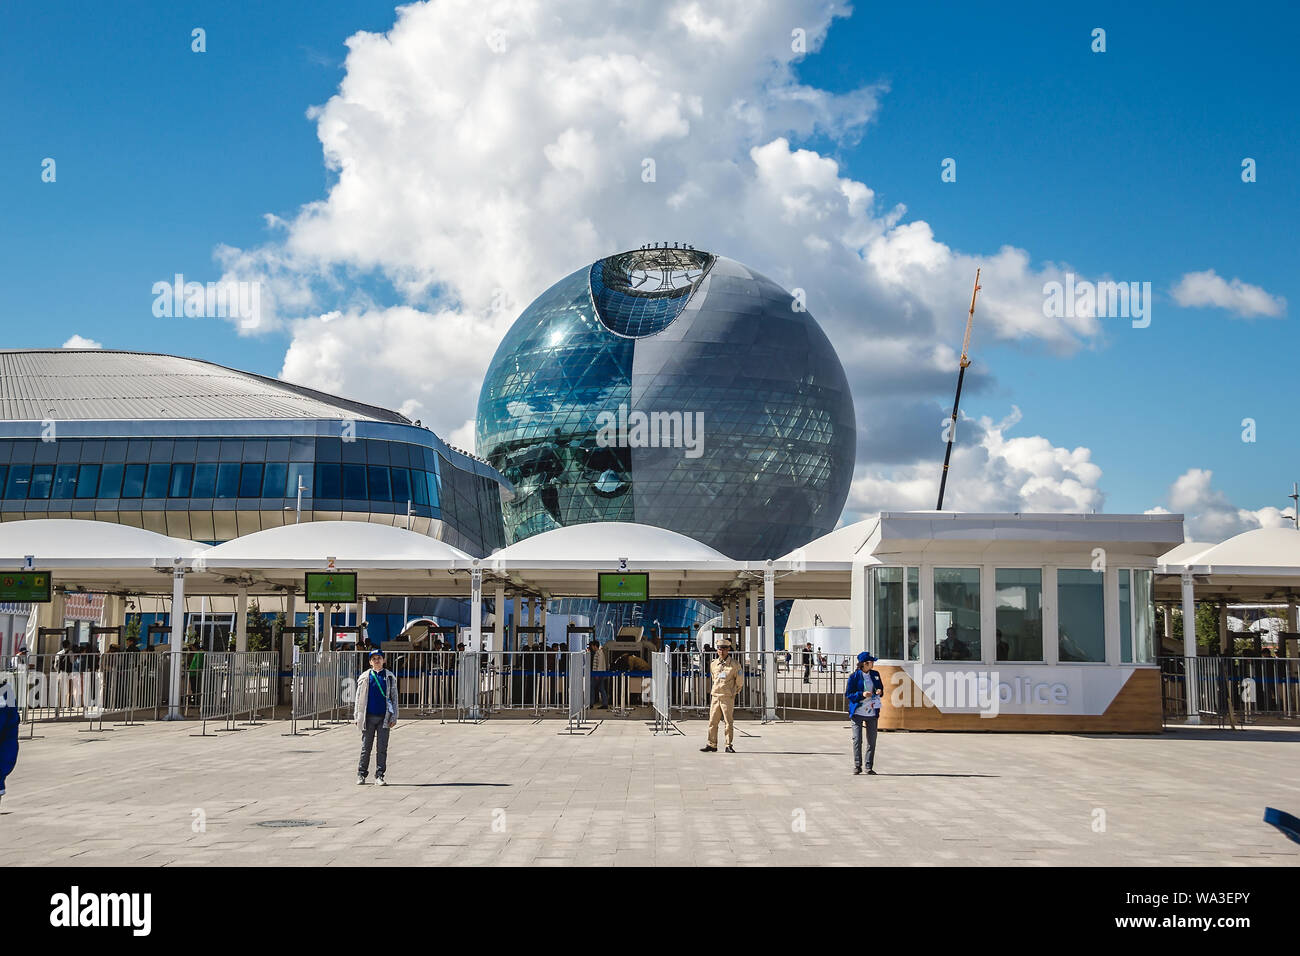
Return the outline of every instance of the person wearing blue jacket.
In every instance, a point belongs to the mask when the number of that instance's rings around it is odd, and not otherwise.
[[[20,726],[20,713],[17,707],[17,690],[15,684],[15,675],[10,673],[4,679],[0,679],[0,798],[5,794],[5,780],[15,767],[18,754],[18,741]]]
[[[863,729],[866,728],[868,748],[865,765],[867,774],[876,775],[873,766],[876,747],[879,714],[884,691],[883,681],[880,675],[872,666],[878,659],[866,651],[858,655],[858,667],[848,678],[845,694],[853,727],[854,775],[861,774],[863,769],[862,748]]]

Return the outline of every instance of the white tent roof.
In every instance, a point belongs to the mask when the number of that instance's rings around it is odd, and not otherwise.
[[[312,570],[328,568],[328,558],[335,558],[334,567],[341,569],[412,569],[466,567],[473,561],[471,556],[435,538],[388,525],[351,521],[314,521],[268,529],[233,539],[212,548],[203,555],[202,563],[209,569],[289,569]]]
[[[792,551],[778,559],[779,562],[789,562],[793,565],[801,564],[808,568],[825,564],[828,570],[840,565],[849,568],[879,522],[878,516],[840,527]]]
[[[0,568],[16,569],[23,568],[26,556],[33,556],[35,569],[50,571],[55,587],[119,593],[130,592],[170,593],[171,571],[177,558],[187,563],[211,549],[193,541],[165,536],[145,529],[105,521],[45,518],[0,522]]]
[[[619,571],[621,561],[626,560],[628,570],[649,572],[650,598],[710,598],[724,590],[739,586],[745,565],[686,535],[653,526],[624,522],[595,522],[563,527],[531,537],[500,550],[480,562],[492,578],[505,580],[515,587],[555,597],[591,597],[597,593],[597,573]]]
[[[1180,563],[1213,574],[1239,574],[1300,575],[1300,532],[1287,526],[1256,529],[1239,534],[1190,557],[1185,557]]]
[[[490,567],[521,568],[597,568],[601,570],[615,570],[623,558],[632,569],[706,567],[724,563],[729,566],[741,566],[714,549],[686,535],[653,526],[627,522],[592,522],[563,527],[528,538],[496,552],[483,562]]]
[[[1212,543],[1204,542],[1186,541],[1160,556],[1157,563],[1161,572],[1170,571],[1177,574],[1185,564],[1195,563],[1197,556],[1216,546]]]

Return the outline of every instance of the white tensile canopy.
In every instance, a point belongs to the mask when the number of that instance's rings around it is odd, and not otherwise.
[[[1158,565],[1157,599],[1175,599],[1186,579],[1202,599],[1213,599],[1234,603],[1293,603],[1300,592],[1300,532],[1291,527],[1270,527],[1247,531],[1214,545],[1190,542],[1175,548],[1161,557]],[[1293,619],[1288,629],[1295,630]]]
[[[55,585],[69,589],[124,593],[168,593],[171,589],[171,572],[179,560],[184,568],[208,551],[209,547],[192,541],[170,537],[140,528],[105,521],[48,518],[0,522],[0,569],[21,570],[30,555],[34,569],[49,571]]]

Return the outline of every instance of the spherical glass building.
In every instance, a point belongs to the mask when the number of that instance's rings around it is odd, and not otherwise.
[[[854,464],[855,416],[845,373],[828,339],[813,317],[776,283],[733,260],[688,248],[654,247],[613,255],[563,278],[527,307],[503,339],[491,363],[480,394],[477,419],[477,450],[514,485],[514,499],[503,503],[507,539],[515,541],[555,527],[601,520],[635,521],[685,533],[738,560],[776,557],[834,528],[845,502]]]

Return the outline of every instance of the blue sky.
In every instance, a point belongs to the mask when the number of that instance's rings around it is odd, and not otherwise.
[[[841,174],[869,184],[882,208],[904,203],[908,220],[924,219],[944,243],[965,253],[992,253],[1005,243],[1088,276],[1152,282],[1156,296],[1150,328],[1104,319],[1105,334],[1069,356],[1017,343],[990,344],[977,321],[972,356],[996,381],[967,395],[965,412],[1000,419],[1016,404],[1024,415],[1019,432],[1046,435],[1056,447],[1086,446],[1102,469],[1107,511],[1140,511],[1166,502],[1171,482],[1192,467],[1214,470],[1214,487],[1240,508],[1283,507],[1298,468],[1292,455],[1296,390],[1286,364],[1297,303],[1296,232],[1300,203],[1295,166],[1297,62],[1293,48],[1300,15],[1281,2],[1226,13],[1220,4],[1013,4],[995,12],[970,5],[867,4],[832,25],[824,47],[797,64],[799,80],[834,93],[882,83],[879,110],[860,138],[805,142],[841,163]],[[223,3],[135,3],[124,9],[69,2],[6,4],[0,12],[0,108],[6,124],[0,147],[5,347],[57,346],[75,333],[115,347],[175,352],[278,375],[290,337],[284,332],[243,338],[226,322],[158,319],[151,314],[151,284],[179,272],[204,282],[222,275],[212,255],[219,243],[249,249],[271,240],[263,214],[292,218],[302,204],[322,199],[333,180],[307,109],[334,96],[343,75],[344,39],[360,30],[385,31],[395,20],[392,3],[274,2],[234,9]],[[1183,274],[1211,269],[1289,302],[1281,318],[1236,318],[1221,308],[1180,308],[1168,292]],[[1242,183],[1239,163],[1249,155],[1258,163],[1258,182]],[[940,182],[941,158],[957,158],[957,183]],[[190,52],[192,27],[206,28],[208,52]],[[1108,31],[1104,55],[1088,49],[1094,26]],[[57,160],[57,183],[40,181],[44,157]],[[1243,417],[1257,420],[1257,442],[1241,442]],[[956,348],[966,302],[952,301]]]

